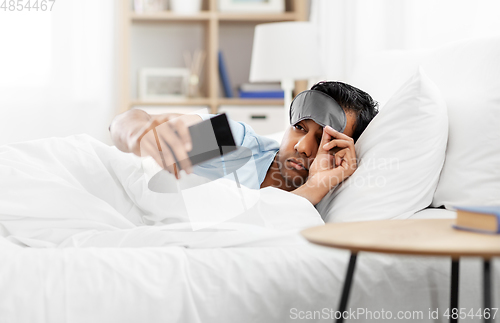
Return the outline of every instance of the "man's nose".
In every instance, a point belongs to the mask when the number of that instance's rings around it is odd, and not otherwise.
[[[309,136],[307,135],[300,138],[294,148],[299,154],[303,154],[304,155],[308,158],[314,157],[317,151],[318,146],[316,140],[313,136]]]

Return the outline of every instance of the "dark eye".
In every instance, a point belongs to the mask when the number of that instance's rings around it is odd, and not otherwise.
[[[294,126],[296,128],[294,129],[303,130],[305,129],[299,124],[298,124]]]

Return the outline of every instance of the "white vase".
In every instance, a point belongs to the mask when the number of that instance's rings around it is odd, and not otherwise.
[[[200,0],[170,0],[170,5],[171,9],[174,13],[187,14],[194,14],[200,12],[201,8],[202,1]]]
[[[134,8],[135,12],[139,13],[150,12],[157,12],[161,11],[166,10],[166,0],[134,0]]]

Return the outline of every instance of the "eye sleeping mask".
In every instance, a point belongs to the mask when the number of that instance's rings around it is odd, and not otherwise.
[[[310,119],[323,127],[327,126],[327,125],[340,132],[343,132],[346,126],[347,119],[343,108],[330,96],[322,92],[314,90],[309,90],[299,93],[293,100],[290,107],[290,124],[294,125],[303,120]]]

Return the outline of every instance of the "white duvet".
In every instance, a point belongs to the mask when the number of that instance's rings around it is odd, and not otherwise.
[[[148,178],[144,173],[140,158],[121,152],[86,135],[79,135],[66,138],[52,138],[8,145],[0,147],[0,233],[10,241],[22,246],[37,247],[145,247],[182,246],[194,248],[271,245],[303,243],[302,239],[296,234],[297,230],[324,223],[315,209],[306,199],[274,188],[260,190],[238,189],[230,180],[222,179],[175,193],[157,193],[148,189]],[[164,177],[178,185],[172,175]],[[180,186],[194,176],[180,181]]]

